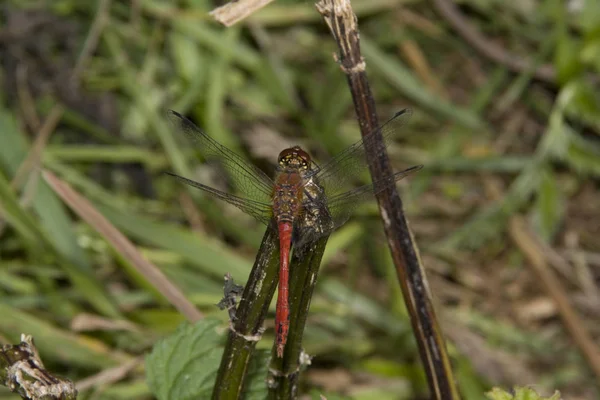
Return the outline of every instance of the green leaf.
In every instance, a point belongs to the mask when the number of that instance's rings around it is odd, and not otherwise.
[[[537,189],[539,180],[539,163],[534,161],[524,168],[520,175],[512,182],[505,196],[491,205],[476,211],[473,216],[460,227],[430,248],[436,251],[444,249],[445,250],[459,247],[476,248],[482,246],[485,242],[494,238],[505,228],[507,220],[516,212],[527,204],[530,198]]]
[[[69,217],[65,207],[44,181],[40,180],[35,192],[32,202],[33,209],[39,218],[38,229],[46,234],[45,239],[50,243],[54,250],[63,260],[59,263],[69,275],[74,284],[94,307],[105,316],[118,317],[120,314],[103,288],[98,283],[92,269],[92,265],[86,254],[79,245]],[[0,130],[2,139],[0,147],[0,166],[4,167],[9,177],[14,176],[26,157],[29,150],[25,137],[21,133],[14,118],[5,109],[0,109]],[[29,224],[18,213],[13,213],[11,223],[21,222],[22,226],[15,226],[23,236],[30,239],[33,229],[26,229]]]
[[[7,304],[0,303],[0,333],[16,344],[21,333],[32,334],[37,347],[44,360],[52,360],[64,363],[73,368],[78,367],[89,369],[103,369],[116,366],[121,363],[130,361],[131,357],[127,354],[111,350],[101,342],[88,336],[74,334],[34,315],[28,314],[25,310],[13,307]]]
[[[45,231],[50,233],[48,240],[53,243],[57,251],[84,271],[91,271],[92,267],[84,252],[78,245],[71,227],[71,222],[67,215],[65,208],[44,182],[40,182],[36,190],[36,195],[33,201],[33,206],[40,219],[40,225]],[[25,159],[29,148],[14,119],[6,110],[0,110],[0,130],[3,134],[0,149],[0,164],[4,165],[9,177],[14,175]]]
[[[172,400],[201,399],[210,398],[213,390],[213,385],[218,371],[223,348],[223,330],[222,323],[215,319],[207,318],[193,325],[186,323],[182,324],[174,334],[162,340],[155,345],[151,353],[146,359],[147,378],[148,384],[156,397],[160,400]],[[264,399],[267,393],[264,379],[267,371],[268,352],[264,351],[259,353],[250,364],[247,373],[248,382],[245,399]]]
[[[564,83],[572,79],[582,71],[583,67],[580,61],[579,55],[582,47],[580,42],[565,33],[559,36],[554,57],[554,62],[557,72],[558,81]]]
[[[15,229],[27,243],[33,247],[37,241],[39,249],[39,243],[43,243],[44,239],[44,234],[40,230],[33,217],[29,214],[20,206],[19,202],[4,175],[0,173],[0,210],[4,219]]]
[[[555,178],[551,171],[547,170],[543,170],[540,174],[540,181],[534,211],[534,222],[537,230],[545,240],[549,240],[557,230],[564,212],[564,204],[563,199]]]
[[[586,123],[600,128],[600,117],[598,114],[598,109],[600,109],[600,97],[595,89],[583,79],[579,79],[571,82],[573,89],[573,96],[571,100],[567,105],[566,110],[568,116],[572,119],[579,119]]]
[[[560,400],[560,394],[557,390],[551,397],[544,397],[537,394],[533,389],[529,388],[521,388],[515,387],[512,394],[510,393],[498,388],[494,388],[489,392],[486,393],[486,397],[491,400]]]
[[[206,61],[203,57],[201,52],[197,45],[188,37],[177,32],[171,32],[168,36],[168,45],[178,73],[178,75],[187,81],[192,81],[199,75],[204,77],[206,70]]]
[[[588,37],[596,37],[600,36],[600,3],[596,0],[586,0],[584,4],[583,9],[580,13],[578,13],[580,19],[579,21],[583,30]]]
[[[251,264],[249,260],[241,257],[220,242],[206,235],[197,234],[174,225],[160,222],[129,212],[124,212],[108,205],[94,203],[97,209],[119,229],[128,236],[144,243],[174,252],[184,257],[194,266],[205,273],[209,273],[220,279],[225,272],[229,272],[238,281],[243,281],[247,275]]]
[[[574,135],[570,137],[570,141],[565,158],[569,165],[581,174],[592,174],[596,176],[600,176],[600,146],[595,142]]]

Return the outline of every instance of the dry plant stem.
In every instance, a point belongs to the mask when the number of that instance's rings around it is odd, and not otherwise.
[[[39,168],[41,164],[41,156],[50,136],[61,119],[63,112],[63,106],[56,105],[52,108],[43,124],[39,130],[33,145],[25,160],[21,164],[17,170],[11,182],[11,188],[16,189],[21,187],[26,178],[30,178],[25,187],[24,193],[19,202],[23,208],[28,208],[33,199],[39,176]],[[0,216],[0,235],[2,235],[5,226],[5,222]]]
[[[540,241],[528,227],[525,221],[522,217],[514,217],[510,223],[510,231],[512,239],[525,255],[533,269],[556,304],[563,323],[597,377],[600,379],[600,350],[586,330],[583,323],[570,303],[564,287],[548,265],[547,260],[547,255]]]
[[[48,114],[48,116],[38,131],[34,144],[25,159],[20,165],[11,182],[11,187],[14,188],[20,187],[24,178],[33,172],[37,173],[36,169],[41,165],[41,155],[51,135],[62,117],[64,110],[63,106],[55,105]]]
[[[459,399],[442,334],[434,312],[426,279],[416,247],[403,212],[402,202],[394,185],[393,186],[380,193],[377,197],[386,235],[413,328],[433,399]],[[347,77],[362,135],[367,135],[379,126],[375,108],[375,104],[365,70],[365,63],[360,52],[359,36],[356,17],[348,0],[323,0],[317,3],[317,7],[331,31],[339,47],[339,63]],[[380,143],[367,151],[366,156],[374,182],[392,174],[392,172],[382,139]]]
[[[72,210],[93,227],[117,250],[119,254],[130,262],[150,283],[154,285],[169,302],[191,322],[199,321],[203,316],[175,285],[171,283],[165,275],[158,268],[143,257],[132,243],[101,214],[97,211],[91,203],[65,183],[49,171],[44,171],[43,175],[45,179],[62,200],[70,206]]]
[[[212,395],[213,400],[219,399],[228,400],[242,398],[247,369],[256,344],[261,337],[263,330],[262,326],[278,282],[279,262],[278,235],[273,229],[267,229],[265,234],[240,302],[235,314],[235,321],[230,321],[231,327],[227,340]]]
[[[219,22],[228,27],[231,26],[247,17],[256,11],[273,1],[274,0],[235,0],[217,8],[210,12],[210,15],[214,17]]]
[[[23,65],[21,64],[17,66],[16,73],[16,85],[18,102],[20,110],[23,116],[23,119],[27,126],[33,131],[38,131],[40,126],[40,122],[35,103],[35,101],[29,87],[28,69]]]
[[[290,289],[290,326],[288,338],[283,358],[275,357],[275,349],[273,349],[269,373],[267,380],[269,389],[269,399],[297,399],[298,385],[298,380],[303,363],[301,359],[303,352],[301,344],[308,315],[313,292],[316,285],[318,273],[328,238],[324,237],[315,242],[309,243],[305,246],[294,251],[290,265],[291,270]]]
[[[49,400],[53,399],[72,400],[77,399],[77,391],[74,384],[70,380],[57,377],[46,371],[42,361],[34,344],[32,336],[21,334],[21,343],[17,345],[6,345],[0,347],[0,384],[7,386],[10,390],[19,394],[23,399],[32,400]]]
[[[452,26],[460,35],[478,51],[491,60],[503,65],[514,72],[519,73],[531,70],[536,78],[551,83],[555,81],[556,77],[556,70],[550,65],[543,65],[536,67],[532,61],[528,59],[508,53],[507,51],[479,33],[477,29],[461,14],[459,9],[453,2],[453,0],[432,0],[438,11]]]
[[[145,357],[141,356],[130,360],[119,366],[104,370],[92,376],[86,378],[77,382],[76,385],[77,390],[84,391],[96,387],[104,385],[109,385],[117,382],[125,378],[133,370],[143,365]]]

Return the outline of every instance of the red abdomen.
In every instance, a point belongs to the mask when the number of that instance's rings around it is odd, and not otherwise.
[[[291,222],[279,222],[278,227],[280,250],[280,262],[279,281],[277,303],[275,324],[276,332],[277,356],[282,357],[287,339],[289,328],[289,257],[291,244],[292,232],[293,228]]]
[[[279,281],[275,324],[276,332],[277,356],[282,357],[287,339],[289,328],[289,260],[292,239],[293,225],[299,213],[302,200],[302,189],[301,185],[302,181],[299,173],[280,173],[276,180],[275,190],[273,196],[273,214],[277,222],[280,250],[280,262]]]

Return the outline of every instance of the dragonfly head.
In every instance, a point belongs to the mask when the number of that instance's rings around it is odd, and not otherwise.
[[[303,151],[299,146],[295,146],[284,150],[280,152],[278,159],[278,163],[280,167],[285,170],[306,171],[310,169],[311,163],[311,159],[307,152]]]

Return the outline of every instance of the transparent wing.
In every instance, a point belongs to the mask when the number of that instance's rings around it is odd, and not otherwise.
[[[167,172],[167,174],[176,178],[184,183],[202,190],[217,198],[235,206],[244,212],[252,216],[259,221],[268,226],[272,216],[272,207],[269,203],[264,203],[236,196],[199,183],[172,173]]]
[[[383,179],[377,181],[371,184],[364,185],[344,193],[338,195],[328,199],[327,205],[329,213],[333,222],[333,229],[337,228],[348,220],[355,209],[366,201],[372,199],[377,194],[396,184],[396,182],[419,170],[424,166],[418,165],[409,168]]]
[[[220,163],[227,175],[223,177],[223,181],[232,182],[236,190],[245,198],[251,202],[264,203],[268,203],[273,192],[274,183],[267,175],[244,159],[210,137],[189,120],[180,114],[174,111],[169,111],[168,114],[169,119],[176,130],[185,134],[194,144],[199,153],[207,160],[214,160]],[[192,185],[204,190],[209,191],[207,186],[198,184]],[[214,191],[215,189],[209,188]]]
[[[407,121],[410,117],[412,113],[409,109],[405,109],[395,114],[391,119],[371,133],[342,152],[328,162],[323,165],[317,170],[316,177],[324,189],[326,197],[330,199],[334,198],[344,192],[354,182],[358,180],[365,171],[368,171],[368,165],[365,156],[366,150],[378,152],[385,150],[382,148],[376,148],[379,144],[374,133],[380,132],[386,145]]]
[[[328,234],[342,225],[350,218],[356,209],[366,201],[370,200],[377,194],[393,185],[400,180],[412,173],[421,169],[422,165],[414,166],[373,183],[361,186],[349,191],[337,195],[327,199],[326,203],[321,199],[315,199],[312,203],[307,211],[307,215],[303,217],[306,222],[302,226],[298,228],[298,245],[302,245]],[[313,217],[311,213],[318,216]]]

